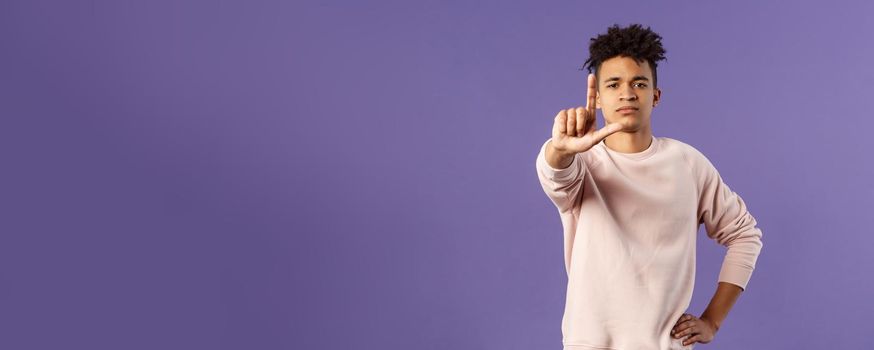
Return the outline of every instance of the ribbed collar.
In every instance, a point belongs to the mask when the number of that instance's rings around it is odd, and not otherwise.
[[[611,155],[614,155],[633,160],[642,160],[647,158],[651,156],[656,153],[659,147],[659,139],[652,134],[652,141],[648,148],[640,152],[632,153],[628,153],[620,152],[610,149],[606,144],[606,139],[602,140],[599,144],[603,147],[603,149]]]

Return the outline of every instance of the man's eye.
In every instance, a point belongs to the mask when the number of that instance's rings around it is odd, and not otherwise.
[[[606,86],[609,87],[611,88],[616,86],[616,84],[610,84]]]
[[[642,86],[640,87],[645,87],[648,86],[644,83],[639,83],[636,85]]]

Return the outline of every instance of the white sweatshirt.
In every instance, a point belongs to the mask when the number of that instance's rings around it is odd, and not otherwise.
[[[687,312],[694,288],[697,232],[700,224],[704,223],[708,237],[728,248],[717,281],[732,283],[746,289],[762,246],[761,232],[742,199],[725,184],[711,162],[695,148],[678,140],[654,136],[650,147],[640,153],[622,153],[609,149],[603,141],[586,152],[576,154],[570,166],[564,169],[554,169],[545,160],[545,149],[550,140],[545,141],[536,160],[537,175],[546,194],[558,210],[564,231],[564,259],[568,280],[565,309],[562,323],[564,350],[587,350],[692,349],[669,335],[679,316]]]

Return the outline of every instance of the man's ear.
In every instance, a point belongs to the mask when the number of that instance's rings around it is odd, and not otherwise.
[[[661,90],[655,87],[654,92],[653,107],[655,107],[660,101]]]
[[[600,97],[600,93],[596,90],[596,109],[601,109]]]

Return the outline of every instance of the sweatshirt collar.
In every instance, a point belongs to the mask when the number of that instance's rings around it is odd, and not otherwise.
[[[603,140],[599,143],[602,147],[607,152],[611,155],[614,155],[633,160],[642,160],[647,158],[653,155],[657,150],[659,146],[659,142],[655,135],[651,135],[652,137],[652,141],[647,149],[640,152],[632,153],[628,153],[620,152],[613,150],[606,146],[605,140]]]

